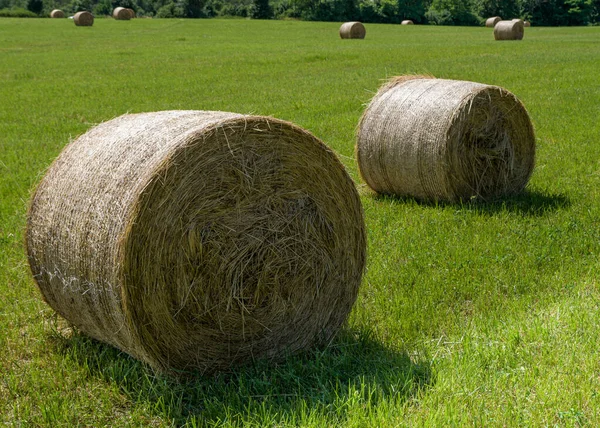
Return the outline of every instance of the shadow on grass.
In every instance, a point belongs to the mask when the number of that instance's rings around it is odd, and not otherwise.
[[[376,340],[370,332],[344,330],[328,347],[311,351],[298,356],[288,357],[284,362],[277,364],[261,361],[229,373],[210,376],[197,375],[179,379],[157,375],[141,363],[111,347],[76,333],[69,338],[55,332],[51,337],[55,350],[88,371],[90,375],[115,384],[136,404],[160,417],[166,418],[177,426],[189,422],[193,425],[213,425],[226,421],[234,425],[252,424],[257,425],[301,424],[314,420],[342,426],[349,412],[356,412],[357,408],[369,410],[382,401],[393,403],[404,402],[432,384],[430,364],[423,361],[413,362],[407,353],[389,349]]]
[[[550,212],[569,207],[571,203],[567,196],[560,194],[551,194],[535,191],[526,191],[519,194],[503,198],[488,200],[483,200],[479,198],[475,198],[469,201],[456,202],[456,203],[422,201],[409,197],[400,197],[392,195],[387,195],[373,194],[373,198],[378,201],[394,201],[414,204],[423,206],[442,207],[448,206],[455,207],[459,207],[464,210],[484,214],[495,214],[499,212],[510,212],[519,213],[525,216],[540,216]]]

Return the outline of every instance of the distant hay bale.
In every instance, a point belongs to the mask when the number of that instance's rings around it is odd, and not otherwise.
[[[65,16],[64,12],[63,11],[58,9],[55,9],[51,11],[50,16],[52,18],[64,18]]]
[[[534,131],[526,109],[513,94],[499,87],[470,82],[439,79],[421,76],[402,76],[393,79],[381,88],[372,100],[363,115],[358,128],[356,152],[360,173],[366,183],[378,193],[412,197],[420,200],[453,202],[478,197],[485,199],[518,193],[525,187],[533,170],[535,153]]]
[[[403,20],[401,23],[401,25],[414,25],[413,21],[411,20]]]
[[[513,20],[511,21],[501,21],[496,24],[494,28],[494,36],[495,40],[522,40],[524,35],[524,26],[523,21],[519,20]]]
[[[361,22],[346,22],[341,25],[339,32],[341,39],[364,39],[366,34],[366,30],[364,26]]]
[[[524,21],[524,27],[530,27],[531,25],[532,24],[528,21]]]
[[[486,20],[485,26],[489,28],[494,28],[494,27],[497,23],[501,21],[501,18],[497,16],[493,16],[495,17],[491,17]]]
[[[80,11],[75,14],[73,18],[74,22],[76,26],[93,26],[94,19],[93,15],[89,12],[85,11]]]
[[[113,18],[117,20],[129,20],[131,19],[131,15],[129,11],[125,8],[121,7],[118,7],[113,10]]]
[[[126,8],[126,9],[129,13],[130,17],[130,19],[132,19],[136,17],[135,11],[134,10],[130,8]]]
[[[308,132],[292,124],[274,118],[205,111],[168,111],[125,115],[96,126],[67,146],[49,169],[31,199],[26,232],[28,258],[35,279],[47,303],[71,323],[90,336],[110,344],[160,370],[189,369],[211,372],[262,358],[277,359],[319,343],[327,343],[343,324],[356,298],[365,262],[366,238],[361,204],[355,185],[334,153]]]

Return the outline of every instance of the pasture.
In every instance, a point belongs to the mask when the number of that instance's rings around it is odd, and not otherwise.
[[[490,28],[368,25],[365,40],[340,40],[338,23],[235,20],[96,20],[93,27],[79,28],[67,19],[0,19],[0,423],[19,426],[441,426],[596,426],[600,424],[600,90],[600,28],[527,28],[522,42],[495,42]],[[338,154],[361,191],[368,232],[368,267],[358,299],[344,330],[330,345],[274,364],[260,361],[230,373],[177,380],[157,375],[119,351],[70,330],[42,300],[32,280],[22,244],[29,195],[47,167],[69,141],[97,124],[122,114],[173,109],[217,110],[268,115],[296,123],[314,133]],[[526,105],[536,130],[537,166],[524,194],[499,201],[438,205],[371,195],[360,181],[353,156],[355,129],[365,105],[386,77],[407,73],[430,74],[442,78],[468,80],[501,86],[514,93]]]

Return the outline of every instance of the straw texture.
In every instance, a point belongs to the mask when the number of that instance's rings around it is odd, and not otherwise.
[[[365,228],[360,200],[356,188],[337,157],[318,139],[295,125],[277,119],[220,112],[190,111],[169,111],[121,116],[92,129],[66,147],[48,171],[33,196],[28,216],[27,249],[33,275],[47,303],[82,331],[124,351],[160,370],[194,369],[209,373],[260,358],[278,358],[330,339],[343,324],[356,298],[365,262]]]
[[[346,22],[341,25],[339,32],[341,39],[364,39],[366,34],[366,30],[364,26],[361,22]]]
[[[494,36],[495,40],[522,40],[524,35],[524,26],[523,21],[519,19],[516,19],[511,21],[501,21],[496,24],[494,28]]]
[[[501,21],[501,18],[497,16],[493,16],[495,17],[491,17],[486,20],[485,26],[489,28],[494,28],[497,23]]]
[[[535,151],[534,131],[526,110],[515,96],[502,88],[472,82],[437,79],[421,76],[402,76],[393,79],[380,89],[368,106],[359,124],[356,151],[361,176],[372,189],[380,193],[414,197],[420,200],[453,202],[478,197],[485,199],[520,192],[525,186],[533,170]]]
[[[63,11],[58,9],[55,9],[51,11],[50,16],[52,18],[64,18],[65,16],[64,12]]]
[[[411,20],[403,20],[401,23],[401,25],[414,25],[413,21]]]
[[[129,13],[130,17],[130,19],[132,19],[136,17],[135,11],[134,10],[130,8],[126,8],[126,9]]]
[[[131,15],[128,9],[122,7],[118,7],[113,10],[113,18],[117,20],[130,20],[132,16]]]
[[[93,26],[94,19],[93,15],[89,12],[85,11],[80,11],[75,14],[73,18],[74,22],[76,26]]]

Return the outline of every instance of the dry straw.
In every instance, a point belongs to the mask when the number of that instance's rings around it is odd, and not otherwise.
[[[113,10],[113,18],[117,20],[129,20],[131,19],[131,15],[128,9],[122,7],[118,7]]]
[[[413,21],[411,20],[403,20],[401,23],[401,25],[414,25]]]
[[[132,19],[136,17],[135,11],[134,10],[130,8],[126,8],[126,9],[129,13],[130,17],[130,19]]]
[[[486,20],[485,26],[489,28],[494,28],[494,27],[497,23],[501,21],[501,18],[497,16],[493,16],[495,17],[491,17]]]
[[[51,11],[50,16],[52,18],[64,18],[65,16],[64,12],[63,11],[58,9],[55,9]]]
[[[501,21],[496,24],[494,28],[494,36],[495,40],[522,40],[524,35],[524,26],[523,21],[519,19],[516,19],[511,21]]]
[[[364,26],[361,22],[346,22],[341,25],[339,32],[341,39],[364,39],[366,34],[366,30]]]
[[[90,12],[84,11],[80,11],[75,14],[73,18],[74,22],[76,26],[92,26],[94,21],[94,17],[93,16]]]
[[[394,78],[381,88],[367,107],[359,125],[356,150],[360,173],[368,185],[376,192],[410,197],[430,201],[457,201],[480,197],[484,199],[520,192],[526,185],[534,167],[535,143],[533,127],[524,106],[513,94],[499,87],[464,81],[445,80],[421,76],[403,76]]]
[[[122,116],[93,128],[66,147],[39,184],[30,204],[26,237],[29,260],[34,277],[47,303],[83,332],[122,350],[160,370],[191,369],[210,372],[261,358],[278,358],[330,340],[343,324],[356,298],[365,262],[365,229],[360,199],[352,180],[333,152],[311,134],[290,123],[271,118],[220,112],[190,111],[167,111]]]

